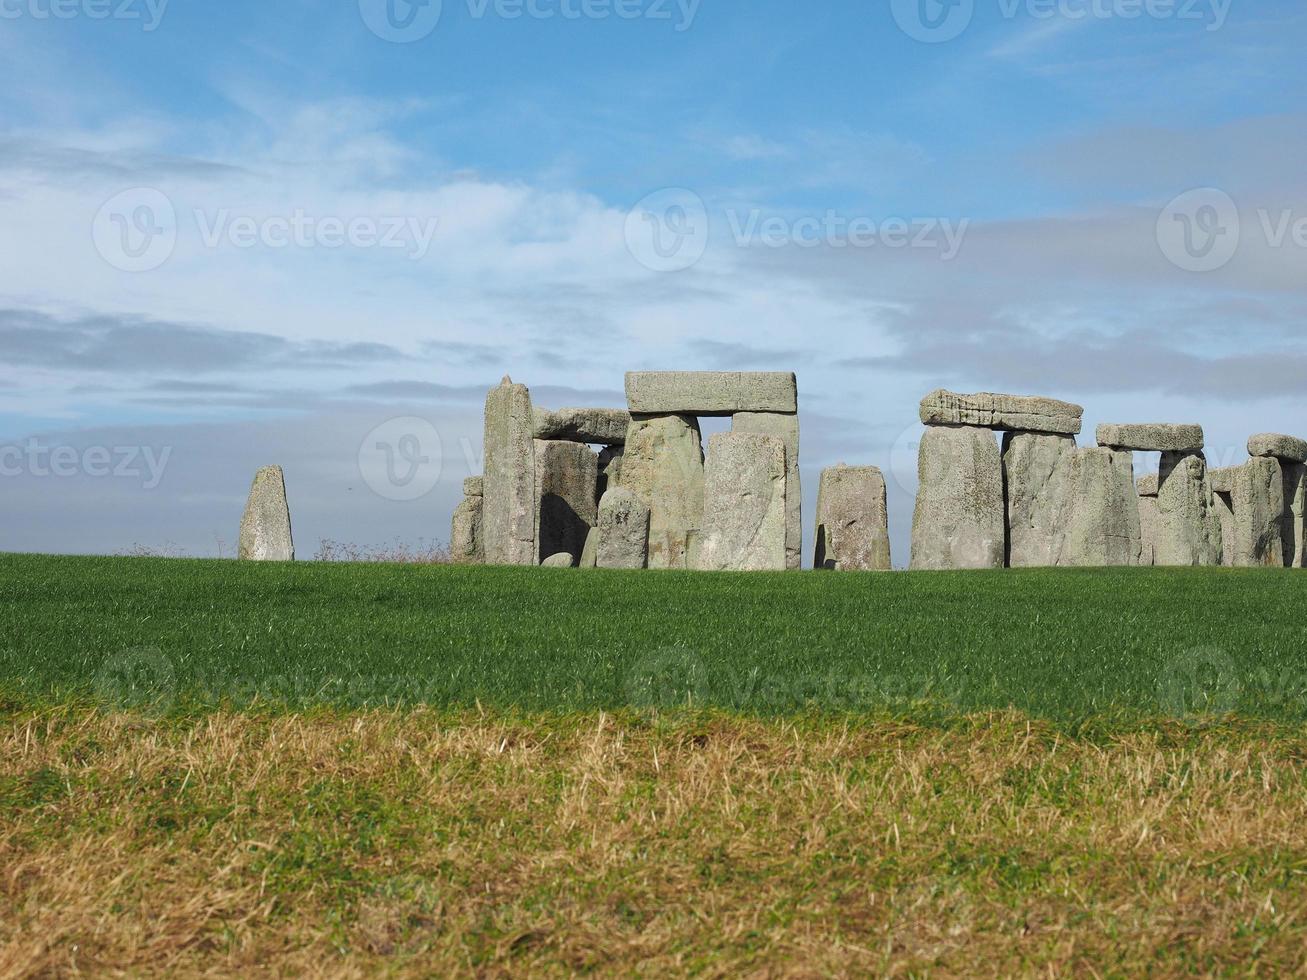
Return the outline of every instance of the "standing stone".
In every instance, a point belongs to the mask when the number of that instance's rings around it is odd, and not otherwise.
[[[735,415],[732,421],[732,431],[770,435],[781,439],[785,443],[787,464],[786,492],[787,512],[786,543],[787,569],[796,570],[802,568],[802,499],[799,461],[800,443],[799,417],[792,414],[743,412]]]
[[[534,445],[538,556],[543,559],[567,552],[577,564],[582,553],[588,533],[596,524],[597,510],[594,494],[598,477],[597,456],[587,445],[568,441],[535,440]]]
[[[633,416],[621,465],[620,485],[635,492],[650,508],[649,555],[648,567],[652,569],[686,568],[688,534],[702,527],[704,503],[704,463],[701,436],[696,418],[679,415]]]
[[[1225,567],[1233,567],[1236,548],[1236,528],[1231,491],[1213,490],[1213,507],[1219,522],[1222,545],[1222,558],[1221,565]]]
[[[1307,543],[1304,538],[1307,533],[1307,465],[1282,459],[1284,510],[1282,520],[1282,538],[1284,565],[1290,568],[1307,568]]]
[[[579,563],[578,567],[585,569],[592,569],[597,567],[597,554],[599,535],[597,525],[588,532]]]
[[[450,543],[450,555],[453,562],[466,564],[483,562],[484,558],[482,540],[483,498],[483,481],[479,478],[471,478],[464,482],[464,499],[456,509],[452,519]]]
[[[1140,496],[1138,501],[1140,528],[1141,548],[1139,566],[1151,566],[1155,564],[1156,543],[1158,516],[1158,501],[1156,496]]]
[[[913,569],[937,570],[1003,567],[1005,547],[1004,510],[1001,461],[997,442],[991,430],[981,428],[928,426],[921,442],[918,461],[919,483],[912,530],[911,565]]]
[[[258,470],[252,484],[240,527],[238,550],[238,559],[258,561],[294,561],[294,549],[290,518],[282,468],[278,466],[268,466]]]
[[[1281,534],[1284,505],[1283,476],[1279,460],[1269,457],[1255,457],[1236,469],[1231,499],[1234,522],[1234,552],[1230,563],[1236,567],[1283,567],[1284,555]]]
[[[482,535],[485,562],[495,565],[535,565],[538,561],[535,534],[537,520],[532,406],[529,390],[505,377],[501,385],[488,391],[485,409]]]
[[[890,570],[891,566],[891,551],[888,530],[886,482],[878,467],[850,467],[842,465],[822,471],[818,492],[816,537],[814,568],[844,571]]]
[[[1074,436],[1028,432],[1008,432],[1003,436],[1002,459],[1006,506],[1008,563],[1010,567],[1040,567],[1056,565],[1061,525],[1066,504],[1068,457],[1077,450]]]
[[[1138,498],[1134,482],[1132,454],[1101,447],[1078,448],[1066,457],[1065,490],[1066,500],[1056,564],[1066,566],[1093,567],[1138,565],[1142,549]]]
[[[1222,547],[1220,522],[1207,473],[1205,458],[1201,452],[1179,451],[1162,452],[1159,477],[1157,539],[1155,550],[1155,564],[1162,566],[1208,566],[1221,564]]]
[[[649,508],[637,494],[623,487],[614,487],[606,493],[599,506],[597,534],[596,567],[611,569],[641,569],[646,567],[650,514]]]
[[[598,468],[599,472],[596,499],[601,500],[606,491],[620,484],[621,471],[624,454],[624,446],[608,446],[600,451],[598,459]]]
[[[765,571],[786,569],[786,455],[784,442],[778,437],[752,433],[730,432],[713,435],[710,440],[705,477],[705,495],[702,542],[699,547],[699,567],[705,570]]]

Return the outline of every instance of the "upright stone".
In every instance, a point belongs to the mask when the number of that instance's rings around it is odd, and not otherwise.
[[[1294,569],[1307,567],[1307,490],[1307,465],[1282,459],[1284,510],[1282,520],[1282,537],[1284,565]]]
[[[688,535],[702,527],[704,502],[704,462],[700,431],[696,418],[679,415],[633,416],[621,465],[621,485],[637,494],[650,507],[649,556],[648,567],[652,569],[686,568]]]
[[[607,446],[599,452],[598,463],[598,481],[596,499],[601,500],[606,491],[620,484],[621,471],[624,454],[624,446]]]
[[[450,544],[450,555],[453,562],[466,564],[480,563],[485,559],[482,542],[483,482],[480,478],[472,478],[464,481],[464,499],[456,509],[452,518]]]
[[[1155,564],[1162,566],[1208,566],[1221,564],[1222,545],[1220,524],[1203,454],[1191,451],[1166,451],[1162,453],[1159,477],[1157,538],[1155,552]]]
[[[786,493],[787,516],[786,535],[786,547],[787,569],[796,570],[802,568],[802,497],[799,461],[800,443],[799,417],[795,414],[743,412],[735,415],[732,421],[733,431],[770,435],[781,439],[785,443],[787,464]]]
[[[529,390],[506,376],[500,386],[490,389],[486,399],[484,441],[484,496],[482,520],[483,551],[486,563],[497,565],[536,565],[539,559],[535,541],[537,519],[532,405]]]
[[[574,566],[579,561],[590,529],[596,525],[597,511],[595,492],[598,476],[597,455],[584,444],[567,441],[534,440],[534,445],[538,554],[539,559],[546,559],[564,552],[572,556]]]
[[[238,550],[238,559],[258,561],[294,561],[294,547],[283,471],[280,466],[268,466],[258,470],[252,484],[240,527]]]
[[[931,570],[1004,567],[1005,540],[1002,468],[998,445],[992,432],[985,428],[928,426],[920,444],[918,465],[919,481],[912,531],[911,568]]]
[[[1138,565],[1142,549],[1138,498],[1134,482],[1132,454],[1099,447],[1078,448],[1066,457],[1065,492],[1066,496],[1065,515],[1062,520],[1056,564],[1066,566],[1097,567]]]
[[[578,566],[583,569],[592,569],[597,567],[598,542],[599,538],[598,526],[589,529]]]
[[[850,467],[842,465],[822,471],[817,501],[817,520],[814,568],[844,571],[890,570],[891,566],[891,551],[888,530],[886,482],[878,467]]]
[[[1213,508],[1219,523],[1222,547],[1222,556],[1221,565],[1225,567],[1233,567],[1236,548],[1236,527],[1233,507],[1232,490],[1213,490]]]
[[[1002,459],[1006,506],[1008,563],[1010,567],[1043,567],[1057,564],[1060,532],[1067,500],[1068,457],[1077,450],[1074,436],[1027,432],[1007,432],[1003,438]]]
[[[705,477],[705,498],[702,542],[700,546],[699,567],[705,570],[765,571],[786,569],[786,461],[785,444],[780,438],[756,433],[729,432],[713,435],[710,440]]]
[[[1283,567],[1284,555],[1281,535],[1284,506],[1283,476],[1279,460],[1269,457],[1255,457],[1236,469],[1231,499],[1234,522],[1234,552],[1230,563],[1236,567]]]
[[[596,554],[596,567],[611,569],[641,569],[646,567],[650,518],[649,508],[637,494],[623,487],[614,487],[605,494],[599,506]]]
[[[1139,564],[1143,566],[1153,566],[1155,562],[1158,515],[1158,501],[1156,496],[1146,496],[1140,495],[1138,502],[1140,527],[1141,549]]]

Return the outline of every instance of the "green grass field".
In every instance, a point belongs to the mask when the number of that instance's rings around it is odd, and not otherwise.
[[[965,573],[711,575],[332,564],[265,565],[177,560],[0,556],[0,975],[682,975],[1293,975],[1307,970],[1307,662],[1299,619],[1307,576],[1281,571],[1124,569]]]
[[[324,704],[351,707],[401,704],[562,711],[689,705],[771,715],[810,709],[885,712],[919,718],[1010,708],[1066,726],[1226,714],[1288,723],[1307,719],[1307,621],[1296,616],[1307,604],[1307,575],[1281,571],[1189,569],[1045,570],[884,575],[630,573],[432,566],[297,564],[283,566],[211,561],[0,556],[0,691],[24,704],[83,696],[125,705],[173,708],[282,704],[295,708]]]

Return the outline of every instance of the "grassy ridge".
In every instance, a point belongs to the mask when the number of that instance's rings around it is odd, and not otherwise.
[[[692,704],[767,715],[814,707],[923,716],[1007,709],[1060,722],[1226,714],[1291,723],[1307,721],[1307,575],[1275,570],[1166,569],[1052,570],[885,575],[632,573],[305,563],[281,566],[230,562],[0,555],[0,689],[20,704],[90,697],[131,705],[384,705],[398,702],[558,711]]]

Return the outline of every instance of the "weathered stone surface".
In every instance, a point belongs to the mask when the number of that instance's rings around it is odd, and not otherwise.
[[[624,446],[607,446],[599,452],[598,465],[599,472],[596,499],[600,501],[607,490],[619,485],[624,454]]]
[[[480,497],[484,495],[484,482],[483,478],[478,476],[466,478],[463,484],[463,491],[465,496],[470,497]]]
[[[258,470],[251,486],[239,531],[238,557],[243,560],[266,561],[294,561],[294,546],[283,472],[280,466],[268,466]]]
[[[482,521],[484,498],[479,495],[467,495],[455,510],[451,524],[450,551],[451,560],[460,563],[481,563],[484,559],[482,540]]]
[[[537,521],[532,409],[530,395],[526,386],[512,383],[506,376],[500,386],[491,389],[487,396],[485,410],[482,538],[485,561],[493,565],[533,565],[538,562],[535,535]]]
[[[1140,495],[1138,503],[1140,527],[1141,550],[1139,564],[1143,566],[1151,566],[1155,564],[1155,556],[1158,514],[1158,501],[1156,495]]]
[[[1065,509],[1062,517],[1056,561],[1057,565],[1086,567],[1129,566],[1139,564],[1142,548],[1139,505],[1133,474],[1132,454],[1101,447],[1078,448],[1065,456]]]
[[[1144,475],[1138,478],[1137,483],[1137,487],[1138,495],[1142,497],[1157,497],[1159,488],[1159,474],[1153,473]]]
[[[929,426],[921,441],[918,460],[919,482],[912,529],[911,568],[934,570],[1003,567],[1005,547],[1005,512],[999,447],[992,432],[984,428]]]
[[[633,491],[619,486],[611,489],[605,494],[599,506],[596,564],[598,568],[617,569],[641,569],[646,567],[650,514],[649,506]]]
[[[1213,491],[1213,508],[1219,523],[1222,546],[1222,555],[1221,566],[1232,567],[1235,550],[1235,523],[1231,493],[1227,491]]]
[[[631,416],[626,410],[597,408],[567,408],[555,411],[535,407],[533,414],[533,435],[536,439],[556,441],[567,441],[610,446],[624,444]]]
[[[1201,452],[1162,452],[1159,478],[1157,537],[1155,547],[1155,564],[1161,566],[1205,566],[1221,564],[1222,547],[1220,522],[1207,473],[1205,458]]]
[[[1158,423],[1140,424],[1100,424],[1096,431],[1096,442],[1101,447],[1139,451],[1182,452],[1197,452],[1203,450],[1204,438],[1202,427],[1198,425]]]
[[[599,532],[597,526],[590,529],[587,535],[578,567],[585,569],[592,569],[597,567],[597,563]]]
[[[756,433],[729,432],[714,434],[710,439],[705,476],[705,501],[699,567],[705,570],[765,571],[786,569],[786,462],[785,443],[780,438]]]
[[[797,412],[797,383],[794,373],[774,372],[631,372],[626,375],[626,390],[629,410],[633,413],[665,415],[722,416],[744,411],[791,413]]]
[[[920,405],[920,418],[925,425],[970,425],[998,430],[1029,431],[1073,435],[1081,431],[1083,410],[1081,406],[1049,398],[990,393],[960,394],[938,388],[924,397]]]
[[[541,567],[558,568],[573,568],[576,564],[576,558],[571,554],[567,552],[561,552],[550,556],[541,562]]]
[[[1298,463],[1307,463],[1307,440],[1280,434],[1263,433],[1251,436],[1248,441],[1247,450],[1251,457],[1273,457]]]
[[[1284,509],[1283,476],[1279,460],[1269,457],[1254,457],[1237,469],[1231,499],[1234,521],[1234,551],[1231,562],[1234,567],[1284,567],[1284,554],[1281,536]]]
[[[814,568],[844,571],[890,570],[891,566],[891,551],[888,527],[886,483],[881,469],[872,466],[852,467],[842,465],[822,471],[817,501],[816,536]]]
[[[796,570],[802,568],[802,497],[799,461],[800,443],[799,417],[793,414],[743,412],[735,415],[732,421],[732,431],[770,435],[781,439],[785,443],[787,467],[786,490],[787,518],[786,540],[787,569]]]
[[[1207,470],[1210,485],[1213,491],[1228,494],[1233,491],[1235,476],[1239,468],[1238,466],[1219,468]]]
[[[1281,533],[1285,566],[1292,568],[1307,568],[1307,543],[1304,538],[1307,531],[1307,466],[1286,460],[1281,460],[1284,508]]]
[[[1002,455],[1008,538],[1008,564],[1012,567],[1039,567],[1057,565],[1062,524],[1067,503],[1068,456],[1077,450],[1074,436],[1043,433],[1004,433]]]
[[[633,491],[650,507],[649,567],[653,569],[687,568],[687,534],[702,527],[704,502],[704,463],[700,431],[696,418],[677,415],[633,417],[621,466],[620,485]]]
[[[595,490],[598,477],[597,455],[584,444],[566,441],[534,440],[538,556],[542,559],[564,552],[572,556],[573,564],[580,558],[589,530],[596,525],[597,513]]]

